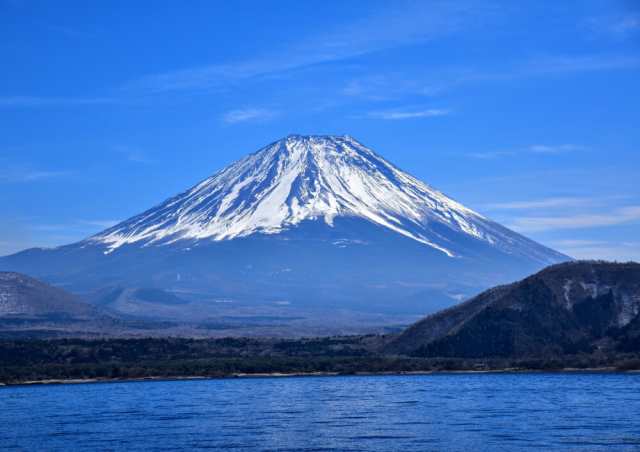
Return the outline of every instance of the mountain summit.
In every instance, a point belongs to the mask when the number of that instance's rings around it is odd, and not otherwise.
[[[258,233],[276,234],[296,226],[306,220],[322,220],[327,226],[333,226],[335,217],[359,218],[424,244],[450,257],[463,256],[459,246],[444,234],[448,230],[482,241],[506,252],[520,254],[543,264],[553,263],[562,257],[492,222],[397,168],[373,151],[349,136],[312,136],[290,135],[229,166],[185,192],[145,212],[90,238],[87,242],[105,244],[110,252],[126,244],[151,245],[171,244],[186,239],[229,240]]]
[[[489,220],[401,170],[350,136],[309,136],[291,135],[267,146],[220,171],[181,194],[81,242],[49,250],[33,249],[0,259],[0,269],[24,272],[87,294],[173,292],[190,302],[154,309],[150,300],[118,299],[116,305],[138,315],[161,315],[197,319],[242,313],[292,313],[301,318],[327,318],[317,312],[355,312],[373,314],[423,314],[454,303],[488,287],[520,278],[545,266],[570,259]]]

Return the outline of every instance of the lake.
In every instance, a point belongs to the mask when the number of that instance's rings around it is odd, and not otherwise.
[[[1,387],[0,395],[0,450],[114,450],[118,451],[220,449],[236,450],[381,451],[406,450],[465,451],[530,450],[640,450],[640,374],[523,373],[519,374],[437,374],[433,375],[254,378]]]

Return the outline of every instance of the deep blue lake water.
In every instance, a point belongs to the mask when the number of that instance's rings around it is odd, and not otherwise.
[[[65,450],[181,450],[208,449],[255,450],[380,450],[493,451],[502,450],[640,450],[640,374],[538,374],[445,374],[416,376],[312,377],[197,380],[8,387],[0,388],[0,450]]]

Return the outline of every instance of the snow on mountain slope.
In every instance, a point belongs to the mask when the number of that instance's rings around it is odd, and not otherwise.
[[[539,245],[485,218],[397,168],[350,136],[306,136],[292,135],[269,145],[220,171],[189,190],[147,211],[86,240],[86,244],[105,244],[109,253],[124,245],[133,244],[144,246],[170,244],[184,239],[223,241],[258,233],[275,234],[293,227],[306,220],[321,220],[331,227],[336,217],[361,218],[433,248],[451,258],[460,257],[456,245],[446,232],[455,232],[486,243],[508,254],[515,253],[544,264],[556,262],[565,257]]]
[[[474,212],[399,169],[349,136],[293,136],[277,141],[231,165],[184,192],[147,211],[83,241],[51,249],[33,249],[0,258],[0,269],[23,272],[85,295],[100,304],[116,290],[150,289],[171,292],[190,303],[169,307],[155,303],[121,307],[122,312],[135,311],[147,317],[193,321],[230,315],[281,315],[302,317],[325,328],[327,317],[322,312],[343,312],[356,327],[360,313],[378,316],[421,315],[452,304],[489,287],[518,279],[547,265],[570,259]],[[133,297],[126,302],[137,303]]]

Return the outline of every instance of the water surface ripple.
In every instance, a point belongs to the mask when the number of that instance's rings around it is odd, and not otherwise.
[[[214,449],[276,451],[404,451],[589,450],[640,450],[640,375],[632,374],[450,374],[399,376],[257,378],[5,387],[0,389],[0,450],[110,450],[114,451],[165,450],[169,451]]]

